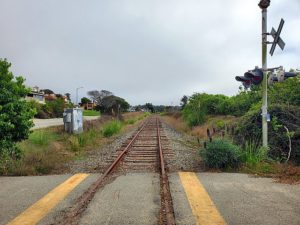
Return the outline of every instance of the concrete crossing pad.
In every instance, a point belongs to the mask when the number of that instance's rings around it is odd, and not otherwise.
[[[131,173],[117,177],[112,183],[106,185],[103,189],[98,191],[89,205],[82,217],[79,224],[84,225],[120,224],[125,225],[156,225],[158,221],[160,206],[160,185],[159,174],[153,173]]]
[[[246,174],[230,173],[195,173],[201,183],[218,211],[228,225],[287,225],[300,225],[300,185],[292,185],[276,183],[273,179],[267,178],[256,178]],[[188,187],[182,184],[182,180],[180,180],[178,173],[172,173],[169,178],[175,214],[176,225],[190,225],[199,224],[198,219],[202,217],[201,213],[194,212],[191,208],[191,204],[186,193],[186,189],[195,190],[195,187]],[[203,208],[207,208],[207,204],[203,205],[200,200],[198,207]],[[208,214],[215,210],[207,210]],[[188,185],[197,185],[191,183]],[[220,224],[216,222],[211,224]]]
[[[68,187],[57,190],[57,194],[52,192],[54,190],[74,175],[68,174],[65,175],[32,176],[20,177],[0,177],[0,225],[4,225],[21,215],[27,210],[43,199],[46,204],[38,206],[34,212],[28,213],[29,217],[23,218],[21,224],[35,224],[36,222],[32,223],[31,217],[36,217],[37,211],[41,210],[49,214],[40,216],[39,218],[45,217],[37,224],[53,224],[54,219],[60,211],[68,207],[75,201],[77,197],[85,191],[87,187],[97,179],[98,175],[90,175],[85,179],[75,184],[76,180],[71,180],[70,185],[74,185],[73,190],[62,198],[58,196],[67,191]],[[51,205],[55,207],[49,212],[46,208]],[[53,193],[52,197],[47,194]],[[55,199],[59,200],[54,203]],[[38,221],[39,219],[34,220]]]
[[[277,183],[272,178],[260,178],[245,174],[231,173],[197,173],[198,177],[226,221],[230,225],[288,225],[300,225],[300,185],[293,185]]]

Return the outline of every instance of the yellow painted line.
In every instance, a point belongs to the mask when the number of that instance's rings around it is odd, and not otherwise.
[[[51,209],[53,208],[62,200],[80,183],[87,177],[89,176],[89,174],[85,174],[81,173],[82,174],[76,174],[71,177],[67,180],[55,188],[38,201],[31,206],[18,216],[10,222],[9,221],[8,225],[33,225],[38,223],[44,216],[48,214]]]
[[[180,179],[185,191],[190,205],[193,213],[196,218],[197,225],[226,225],[226,223],[220,214],[203,186],[197,177],[195,173],[189,172],[179,172]]]

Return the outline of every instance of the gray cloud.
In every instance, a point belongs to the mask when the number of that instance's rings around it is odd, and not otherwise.
[[[79,92],[81,97],[91,89],[107,89],[124,98],[132,104],[142,104],[146,102],[157,104],[178,104],[181,96],[195,92],[222,93],[228,95],[237,93],[239,84],[233,78],[261,63],[260,35],[261,13],[256,1],[248,0],[211,1],[197,0],[138,1],[130,0],[104,1],[90,1],[26,0],[22,1],[12,0],[2,0],[0,11],[0,58],[6,58],[13,63],[14,74],[26,76],[28,86],[36,85],[63,93],[70,92],[74,97],[76,87],[84,86]],[[300,20],[299,16],[300,4],[298,0],[291,0],[287,3],[281,0],[272,0],[268,16],[269,22],[268,28],[277,28],[280,18],[284,18],[286,22],[281,36],[286,43],[285,52],[277,49],[273,57],[269,57],[269,66],[283,65],[287,68],[299,68],[300,43],[299,34]]]

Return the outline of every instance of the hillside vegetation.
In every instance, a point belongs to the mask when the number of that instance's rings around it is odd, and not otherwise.
[[[271,120],[268,124],[268,148],[262,147],[262,128],[261,103],[262,93],[261,86],[252,86],[249,91],[240,87],[238,94],[231,97],[219,94],[196,93],[189,97],[185,96],[181,99],[181,103],[182,108],[180,112],[176,112],[164,113],[164,120],[169,124],[179,131],[184,132],[195,137],[195,146],[199,146],[199,153],[203,161],[207,168],[221,169],[248,172],[265,176],[278,178],[282,181],[290,183],[300,182],[300,139],[300,75],[296,77],[287,79],[282,83],[274,83],[274,85],[268,87],[268,111],[271,116]]]

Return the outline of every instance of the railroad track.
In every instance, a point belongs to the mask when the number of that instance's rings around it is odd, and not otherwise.
[[[152,117],[143,123],[143,124],[133,136],[123,143],[121,147],[114,153],[108,162],[110,164],[104,173],[96,182],[92,184],[84,194],[79,197],[76,203],[57,224],[75,224],[79,221],[80,217],[99,188],[103,186],[111,174],[118,171],[145,171],[158,172],[160,173],[161,197],[161,209],[158,224],[163,224],[174,225],[175,223],[174,215],[171,196],[169,189],[169,185],[167,173],[166,159],[169,160],[173,157],[172,149],[169,147],[167,138],[162,128],[160,120],[157,118]]]

